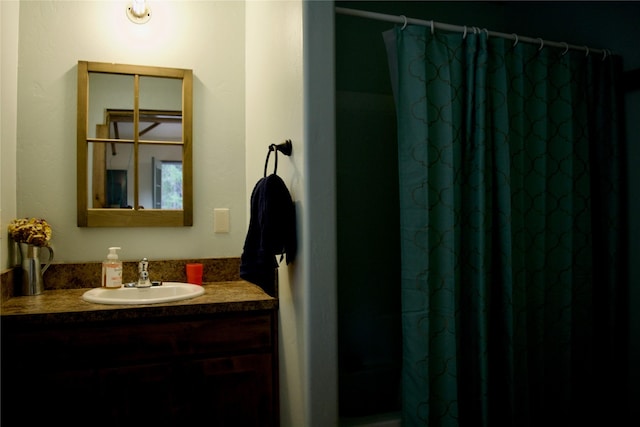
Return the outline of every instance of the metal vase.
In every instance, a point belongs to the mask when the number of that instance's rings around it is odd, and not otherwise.
[[[38,295],[44,292],[44,285],[43,274],[52,262],[54,257],[54,253],[52,248],[48,246],[37,246],[26,243],[18,243],[20,252],[22,273],[22,295]],[[49,253],[48,261],[43,266],[39,256],[42,249],[47,249]]]

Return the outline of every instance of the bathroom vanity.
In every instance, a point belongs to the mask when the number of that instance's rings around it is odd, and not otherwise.
[[[277,299],[266,294],[258,287],[243,280],[205,284],[205,294],[192,299],[162,304],[124,306],[94,304],[82,300],[81,295],[88,289],[67,289],[47,291],[42,295],[12,298],[2,303],[2,425],[47,425],[58,422],[64,425],[119,426],[125,425],[170,426],[210,425],[215,426],[279,426]]]

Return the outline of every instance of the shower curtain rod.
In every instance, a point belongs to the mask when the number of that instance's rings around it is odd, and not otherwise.
[[[483,28],[454,25],[450,24],[412,18],[408,18],[403,15],[391,15],[368,11],[339,7],[335,7],[336,13],[360,17],[391,22],[405,25],[410,24],[431,27],[432,33],[436,29],[467,34],[465,33],[482,31],[486,32],[488,36],[495,37],[499,37],[514,40],[514,46],[519,42],[525,42],[540,45],[540,49],[549,46],[565,49],[565,53],[570,49],[583,51],[588,55],[591,53],[603,54],[603,59],[612,52],[607,49],[598,49],[575,45],[570,44],[563,42],[550,41],[532,37],[520,36],[514,33],[513,34],[491,31]]]

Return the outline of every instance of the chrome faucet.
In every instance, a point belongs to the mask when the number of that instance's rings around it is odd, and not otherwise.
[[[136,287],[142,288],[151,287],[152,284],[149,278],[148,265],[149,263],[147,258],[143,258],[139,263],[138,268],[138,279]]]

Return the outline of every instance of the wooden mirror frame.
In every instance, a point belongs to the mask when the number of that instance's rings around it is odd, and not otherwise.
[[[184,69],[78,61],[77,118],[77,226],[82,227],[172,227],[193,225],[193,184],[192,161],[192,125],[193,77],[192,70]],[[182,141],[183,163],[183,192],[182,209],[139,209],[135,206],[131,209],[109,208],[89,208],[88,203],[88,185],[89,181],[88,154],[88,144],[94,142],[116,143],[119,141],[106,138],[91,138],[88,133],[89,107],[89,76],[91,72],[127,75],[134,77],[134,92],[138,91],[139,77],[144,76],[182,79]],[[139,114],[139,98],[134,96],[134,116]],[[134,186],[139,185],[137,164],[134,169]]]

